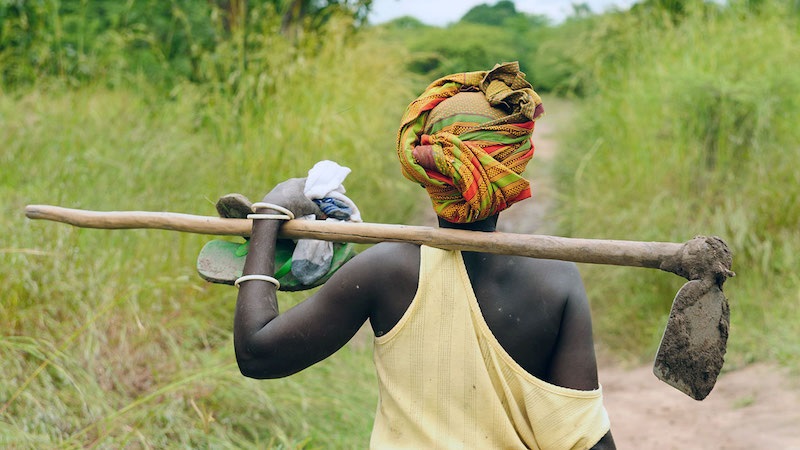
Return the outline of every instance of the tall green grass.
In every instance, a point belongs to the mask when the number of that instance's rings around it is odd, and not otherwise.
[[[731,366],[755,360],[773,360],[796,366],[800,345],[800,278],[796,270],[800,262],[800,113],[800,37],[797,12],[780,3],[762,2],[759,11],[739,6],[691,10],[679,18],[659,13],[621,14],[606,17],[579,38],[585,86],[592,87],[574,123],[574,134],[561,157],[559,178],[565,191],[561,209],[563,233],[572,235],[626,239],[684,241],[698,234],[720,235],[734,251],[734,270],[739,274],[725,285],[732,312],[729,359]],[[586,268],[602,341],[616,351],[638,357],[651,354],[660,337],[672,299],[683,280],[647,271]]]
[[[218,196],[237,191],[257,200],[280,180],[303,175],[317,160],[332,159],[354,170],[345,184],[368,221],[403,222],[420,202],[414,185],[401,179],[394,154],[395,133],[413,81],[396,70],[395,61],[404,57],[400,48],[383,45],[365,35],[355,40],[346,26],[331,22],[323,39],[290,44],[274,31],[252,32],[247,65],[237,65],[240,48],[220,49],[202,70],[225,69],[206,84],[177,83],[169,92],[153,89],[146,78],[112,90],[100,81],[69,90],[58,79],[41,81],[35,89],[9,90],[0,98],[0,193],[2,201],[0,260],[0,374],[0,446],[7,448],[357,448],[366,446],[376,400],[369,339],[357,339],[332,358],[292,378],[262,382],[242,378],[234,362],[231,334],[235,289],[206,283],[195,274],[195,257],[209,237],[154,230],[88,230],[24,219],[25,204],[42,203],[98,210],[160,210],[212,215]],[[285,309],[301,298],[286,294],[281,301]]]

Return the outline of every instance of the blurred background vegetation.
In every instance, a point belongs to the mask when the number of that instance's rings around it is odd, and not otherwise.
[[[365,21],[372,1],[251,0],[90,2],[85,0],[0,0],[0,228],[0,324],[0,446],[16,448],[288,448],[360,448],[368,441],[376,399],[369,333],[356,339],[330,359],[288,379],[260,382],[240,376],[230,346],[234,291],[201,281],[193,269],[198,250],[210,237],[158,231],[101,231],[28,221],[22,216],[25,204],[42,203],[98,210],[163,210],[212,215],[215,199],[235,191],[257,199],[279,180],[302,175],[318,160],[331,159],[354,169],[346,185],[370,222],[417,223],[424,193],[401,177],[394,156],[395,135],[404,106],[430,81],[445,73],[487,69],[497,62],[517,60],[544,96],[568,98],[575,109],[554,168],[559,198],[552,216],[562,236],[683,241],[697,234],[719,234],[734,248],[736,277],[726,285],[733,315],[727,370],[758,360],[796,367],[800,350],[800,170],[800,9],[797,2],[761,0],[721,2],[646,0],[627,10],[596,13],[579,4],[563,23],[517,11],[511,0],[476,6],[455,23],[435,28],[409,16],[376,26]],[[683,280],[651,271],[581,266],[592,301],[598,342],[619,358],[638,363],[653,357],[673,295]],[[301,299],[294,294],[281,298],[285,309]]]

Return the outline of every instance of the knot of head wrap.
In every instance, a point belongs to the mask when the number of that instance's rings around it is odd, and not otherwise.
[[[421,95],[409,105],[403,117],[398,135],[397,150],[404,176],[426,188],[438,216],[452,223],[467,223],[482,220],[498,213],[514,203],[531,196],[529,182],[520,175],[533,155],[534,148],[531,139],[534,123],[544,112],[541,100],[515,62],[495,66],[493,70],[448,75],[431,83]],[[449,99],[453,99],[434,112],[432,110]]]

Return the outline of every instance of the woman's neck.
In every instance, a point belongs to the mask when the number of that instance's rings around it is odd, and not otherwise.
[[[472,231],[494,232],[496,230],[498,215],[494,215],[483,220],[469,223],[453,223],[445,220],[440,217],[438,219],[440,229],[441,228],[445,228],[458,229]]]

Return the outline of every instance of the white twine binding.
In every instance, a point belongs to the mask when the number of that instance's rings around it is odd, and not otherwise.
[[[275,285],[276,289],[280,289],[280,282],[275,278],[271,276],[258,274],[253,274],[249,275],[245,275],[237,279],[234,284],[238,289],[240,284],[245,281],[256,280],[266,281],[271,283]]]

